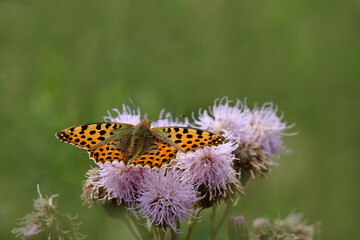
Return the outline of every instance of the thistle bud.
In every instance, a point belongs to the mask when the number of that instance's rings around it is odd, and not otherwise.
[[[249,238],[248,231],[245,219],[243,216],[236,216],[234,217],[230,217],[228,221],[228,229],[229,239],[232,240],[248,240]]]

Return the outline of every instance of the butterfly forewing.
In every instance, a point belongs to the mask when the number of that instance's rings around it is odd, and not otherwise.
[[[56,136],[60,141],[72,144],[75,146],[82,148],[89,149],[99,144],[105,140],[105,139],[122,131],[125,131],[134,126],[129,124],[111,123],[94,123],[92,124],[88,124],[76,126],[68,128],[56,133]]]
[[[165,137],[170,139],[184,152],[190,152],[208,146],[216,146],[224,143],[226,139],[222,136],[211,132],[193,128],[179,127],[160,127],[158,128],[153,128],[152,131]]]

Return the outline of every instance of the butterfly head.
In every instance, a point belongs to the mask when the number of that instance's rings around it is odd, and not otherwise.
[[[150,124],[151,122],[147,120],[145,120],[141,122],[135,126],[133,135],[135,136],[133,137],[143,138],[141,137],[146,137],[148,134],[150,130]]]

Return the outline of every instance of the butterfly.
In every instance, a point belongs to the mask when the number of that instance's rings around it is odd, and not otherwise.
[[[167,165],[176,158],[177,152],[191,152],[207,146],[214,146],[219,145],[225,142],[225,137],[211,132],[189,127],[161,127],[151,128],[149,120],[145,120],[136,125],[110,122],[80,125],[68,128],[56,133],[56,136],[59,140],[87,150],[91,159],[95,160],[96,163],[101,163],[117,161],[124,161],[125,165],[131,165],[154,168],[160,168]]]

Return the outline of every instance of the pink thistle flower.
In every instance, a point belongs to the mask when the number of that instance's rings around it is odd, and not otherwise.
[[[119,201],[119,205],[123,201],[130,203],[133,203],[136,199],[136,192],[139,184],[149,169],[139,167],[129,166],[125,166],[124,161],[118,162],[117,161],[110,163],[106,162],[106,163],[100,166],[99,174],[99,178],[98,182],[93,183],[103,187],[104,187],[108,195],[107,197],[111,199],[116,197]]]
[[[218,134],[223,134],[229,131],[233,132],[233,136],[228,140],[238,140],[238,134],[243,131],[247,129],[247,123],[246,116],[243,112],[243,105],[240,100],[237,100],[235,104],[231,106],[232,101],[225,97],[220,99],[216,99],[213,106],[210,106],[208,111],[200,109],[198,119],[195,118],[193,113],[194,126],[202,129],[211,131]]]
[[[140,215],[149,219],[151,224],[160,225],[164,230],[164,227],[168,226],[176,231],[176,223],[184,219],[189,219],[194,213],[192,209],[193,204],[197,201],[195,188],[190,182],[183,178],[181,174],[178,172],[159,170],[154,170],[149,174],[145,175],[138,189],[139,193],[137,200],[138,201],[136,206]]]
[[[209,194],[209,198],[212,199],[218,194],[225,195],[225,191],[229,183],[238,186],[240,183],[236,177],[236,173],[233,167],[232,167],[235,157],[233,153],[238,146],[232,142],[228,142],[221,145],[212,147],[206,147],[190,153],[178,153],[178,161],[175,167],[182,171],[185,178],[193,182],[197,186],[205,186]]]
[[[283,116],[282,113],[280,117],[276,115],[278,108],[274,107],[273,103],[269,102],[264,104],[261,108],[256,107],[251,111],[248,109],[245,111],[248,122],[248,126],[246,134],[240,135],[241,142],[249,143],[256,143],[269,154],[269,157],[273,156],[275,153],[284,149],[282,142],[282,135],[294,135],[294,133],[285,133],[285,131],[293,127],[294,124],[287,126],[287,122],[282,122]]]

